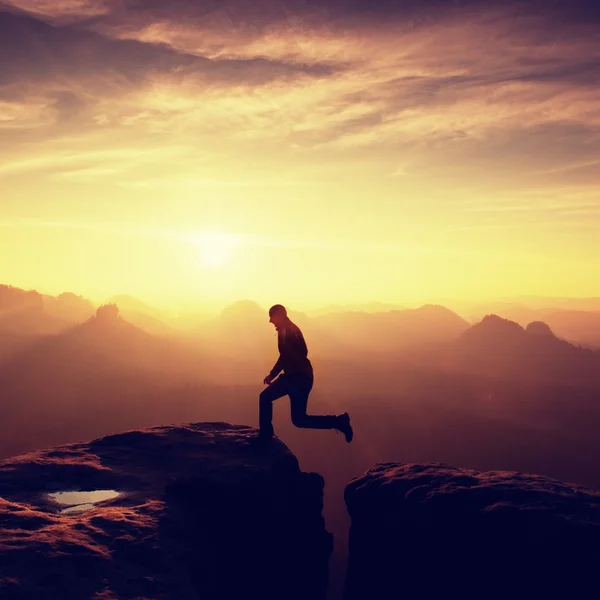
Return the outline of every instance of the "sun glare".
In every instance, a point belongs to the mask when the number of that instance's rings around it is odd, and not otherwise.
[[[234,248],[239,244],[239,240],[235,236],[214,232],[205,232],[193,236],[192,243],[196,246],[201,263],[205,268],[214,269],[222,268],[230,261]]]

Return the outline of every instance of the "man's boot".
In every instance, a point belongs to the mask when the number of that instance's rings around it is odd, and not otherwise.
[[[353,438],[353,431],[352,427],[350,423],[350,415],[346,412],[338,417],[338,427],[337,425],[338,430],[344,434],[347,443],[351,442]]]

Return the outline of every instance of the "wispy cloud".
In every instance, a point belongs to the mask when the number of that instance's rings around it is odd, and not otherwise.
[[[185,146],[175,146],[160,148],[146,148],[133,146],[98,150],[61,151],[54,147],[50,146],[47,153],[42,153],[36,156],[23,156],[3,161],[0,165],[0,177],[15,174],[32,172],[37,173],[48,172],[65,177],[75,177],[79,174],[101,174],[123,172],[130,168],[143,164],[158,162],[183,154],[188,150]]]
[[[107,0],[3,0],[3,4],[8,7],[12,7],[33,15],[49,19],[55,22],[65,22],[110,14],[111,10],[110,5],[112,3]]]
[[[23,129],[37,128],[52,123],[54,118],[48,102],[41,98],[30,98],[23,102],[0,101],[0,130]]]
[[[600,76],[600,44],[592,42],[596,15],[587,2],[555,3],[542,14],[520,2],[433,2],[426,9],[419,3],[371,3],[328,1],[322,3],[225,0],[221,3],[184,1],[170,3],[146,2],[130,9],[127,3],[92,0],[13,0],[10,4],[23,14],[0,16],[0,56],[6,66],[0,77],[0,129],[38,129],[40,137],[57,138],[70,132],[129,131],[129,136],[165,136],[193,146],[208,138],[224,152],[260,147],[276,154],[280,149],[344,157],[378,152],[382,161],[411,162],[411,174],[448,169],[455,162],[474,171],[498,169],[498,155],[521,173],[556,174],[593,165],[600,149],[600,102],[594,84]],[[82,165],[65,177],[101,176],[106,165]],[[16,44],[21,48],[18,60],[13,59]]]

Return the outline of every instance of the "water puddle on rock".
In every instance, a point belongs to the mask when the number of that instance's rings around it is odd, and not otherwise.
[[[64,507],[60,512],[63,514],[70,514],[84,512],[95,507],[97,503],[112,499],[120,496],[120,492],[113,490],[95,490],[93,491],[68,491],[49,493],[48,497]]]

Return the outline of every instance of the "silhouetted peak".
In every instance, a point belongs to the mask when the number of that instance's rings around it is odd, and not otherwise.
[[[113,326],[118,324],[119,320],[119,307],[115,304],[106,304],[99,307],[96,312],[95,321],[98,324],[105,326]]]
[[[556,337],[552,331],[549,325],[544,322],[540,321],[535,321],[528,324],[526,328],[526,333],[533,335]]]
[[[523,327],[514,321],[501,317],[495,314],[491,314],[485,316],[480,323],[475,325],[473,328],[477,327],[483,330],[493,332],[512,332],[518,335],[524,331]]]
[[[525,338],[525,330],[517,323],[494,314],[490,314],[485,316],[482,321],[472,326],[461,335],[461,340],[469,342],[496,344],[517,343]]]

